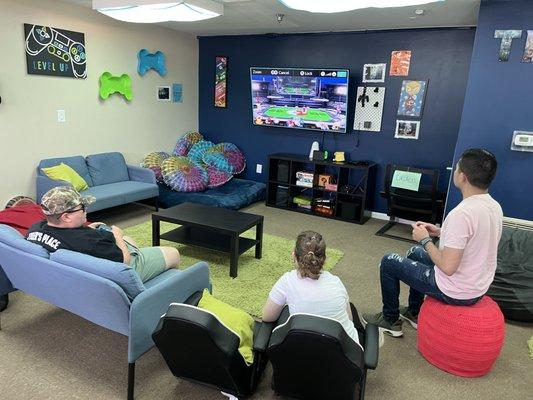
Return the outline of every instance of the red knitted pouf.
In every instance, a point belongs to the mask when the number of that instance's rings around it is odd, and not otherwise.
[[[419,351],[430,363],[443,370],[452,374],[465,377],[479,377],[488,373],[499,355],[504,343],[505,331],[504,318],[497,303],[486,295],[473,306],[463,306],[449,305],[436,300],[428,296],[422,306],[418,318],[417,346]]]

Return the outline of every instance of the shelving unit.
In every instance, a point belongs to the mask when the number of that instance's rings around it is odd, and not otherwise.
[[[295,154],[279,153],[268,156],[268,176],[266,205],[282,209],[360,224],[364,224],[370,217],[374,196],[377,165],[373,161],[360,164],[348,163],[336,163],[329,161],[311,161],[308,157]],[[299,170],[314,173],[313,188],[308,188],[296,185],[296,174]],[[318,177],[323,174],[331,175],[337,185],[337,190],[329,190],[317,185]],[[318,199],[331,199],[330,207],[333,215],[326,215],[317,211]],[[311,210],[303,209],[293,202],[294,197],[303,195],[311,199]]]

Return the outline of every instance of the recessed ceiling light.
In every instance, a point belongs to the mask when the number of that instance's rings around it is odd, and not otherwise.
[[[298,0],[277,0],[288,7],[293,9],[317,13],[333,13],[350,11],[358,9],[371,8],[383,8],[396,7],[413,6],[437,2],[443,2],[446,0],[359,0],[355,1],[337,0],[320,1]]]
[[[92,8],[112,18],[127,22],[142,23],[153,23],[171,21],[197,21],[216,17],[223,14],[223,5],[219,3],[209,0],[102,0],[92,0]]]
[[[415,11],[414,9],[414,14],[418,15],[419,16],[424,15],[425,11],[424,9],[416,9]]]

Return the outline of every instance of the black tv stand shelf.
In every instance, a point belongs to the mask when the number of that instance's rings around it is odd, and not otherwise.
[[[268,156],[268,173],[266,205],[282,209],[360,224],[364,224],[370,217],[374,196],[377,165],[370,161],[338,163],[330,161],[311,161],[307,156],[295,154],[277,153]],[[314,173],[313,187],[309,188],[297,185],[296,173],[300,171]],[[336,191],[318,185],[318,179],[320,175],[331,175],[337,186]],[[302,198],[310,202],[310,208],[295,204],[295,196],[297,201]]]

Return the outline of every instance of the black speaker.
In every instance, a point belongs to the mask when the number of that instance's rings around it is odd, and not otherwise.
[[[278,186],[276,192],[276,200],[275,202],[276,206],[280,206],[283,207],[287,206],[289,198],[289,187],[282,186]]]
[[[277,181],[280,182],[284,182],[288,183],[289,181],[289,162],[287,161],[279,161],[278,163],[277,176]]]

